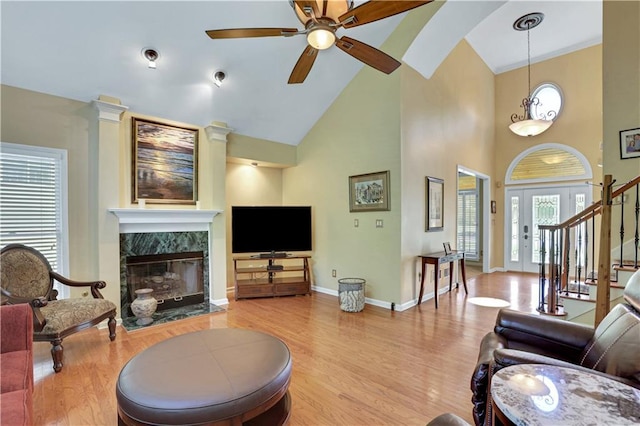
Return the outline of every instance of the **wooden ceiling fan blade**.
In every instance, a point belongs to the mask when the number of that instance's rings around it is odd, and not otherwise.
[[[347,12],[339,17],[340,22],[344,28],[350,28],[387,18],[410,10],[429,3],[434,0],[416,1],[403,1],[371,0]]]
[[[381,51],[373,47],[354,39],[345,36],[335,42],[337,47],[353,57],[370,66],[386,74],[389,74],[399,67],[401,63],[392,57]]]
[[[292,72],[288,81],[288,84],[298,84],[304,82],[312,67],[314,63],[317,56],[317,50],[311,46],[307,46],[298,60]]]
[[[299,34],[298,30],[294,28],[241,28],[237,29],[231,29],[209,30],[205,32],[211,39],[222,39],[243,38],[257,37],[290,36]]]

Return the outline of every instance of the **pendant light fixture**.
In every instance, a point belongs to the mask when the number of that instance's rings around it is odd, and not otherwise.
[[[522,101],[521,107],[525,110],[523,116],[516,113],[512,114],[511,119],[512,123],[508,128],[515,134],[526,137],[539,135],[548,129],[553,123],[553,118],[557,115],[553,112],[548,113],[548,116],[536,117],[532,116],[531,107],[540,105],[540,100],[536,97],[532,97],[531,86],[531,65],[530,42],[530,30],[538,26],[544,18],[544,14],[539,12],[530,13],[519,18],[514,22],[513,27],[516,31],[527,31],[527,46],[528,94]]]

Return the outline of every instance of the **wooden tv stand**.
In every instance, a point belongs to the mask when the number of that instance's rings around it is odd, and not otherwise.
[[[258,257],[242,256],[234,258],[235,299],[298,295],[310,294],[311,289],[309,263],[310,255],[295,255],[284,257]]]

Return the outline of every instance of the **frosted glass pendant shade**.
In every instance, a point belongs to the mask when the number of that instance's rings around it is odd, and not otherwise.
[[[512,132],[520,136],[527,137],[539,135],[545,131],[553,124],[553,120],[542,120],[526,119],[528,120],[523,120],[512,123],[509,128]]]

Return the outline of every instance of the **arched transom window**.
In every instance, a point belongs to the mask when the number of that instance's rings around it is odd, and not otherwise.
[[[509,168],[506,175],[505,184],[511,184],[541,182],[546,181],[559,181],[585,179],[592,179],[592,170],[586,158],[578,151],[568,146],[557,144],[543,144],[532,148],[523,152],[514,159]]]

